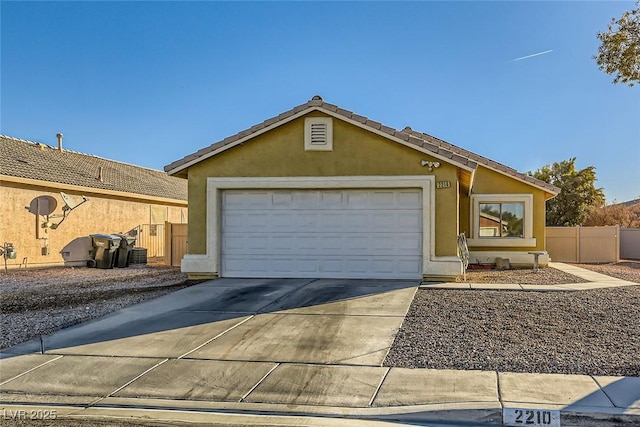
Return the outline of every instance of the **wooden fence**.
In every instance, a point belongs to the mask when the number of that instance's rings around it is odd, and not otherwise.
[[[165,239],[165,224],[142,224],[135,228],[135,234],[137,239],[135,245],[137,247],[147,248],[147,257],[149,258],[164,257]]]
[[[180,266],[182,259],[187,252],[187,240],[188,224],[179,224],[166,222],[164,225],[164,230],[165,234],[164,239],[165,244],[164,253],[164,264],[172,266]]]

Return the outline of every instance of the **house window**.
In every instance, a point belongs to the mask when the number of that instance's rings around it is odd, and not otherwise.
[[[514,246],[531,247],[536,246],[536,240],[533,236],[533,195],[529,194],[515,195],[494,194],[472,195],[471,196],[471,234],[472,238],[467,240],[470,246],[490,246],[494,247],[507,246],[516,247]]]
[[[513,203],[479,203],[479,237],[524,238],[524,203],[519,202]]]
[[[328,117],[310,117],[305,119],[305,151],[332,151],[333,147],[332,122],[332,119]]]

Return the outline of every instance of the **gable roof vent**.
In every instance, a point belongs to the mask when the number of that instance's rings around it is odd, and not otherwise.
[[[332,151],[333,147],[332,128],[332,119],[328,117],[309,117],[305,119],[305,151]]]
[[[310,144],[313,145],[319,145],[317,144],[325,145],[327,140],[327,125],[324,123],[310,123]]]

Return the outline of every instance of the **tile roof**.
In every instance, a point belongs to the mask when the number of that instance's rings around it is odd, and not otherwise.
[[[324,101],[321,97],[316,95],[309,101],[294,108],[213,144],[174,162],[164,167],[164,170],[171,174],[176,174],[192,165],[212,156],[225,149],[225,147],[261,133],[311,111],[321,111],[333,116],[355,122],[364,128],[389,137],[400,140],[409,145],[413,145],[442,159],[467,169],[475,170],[479,164],[485,167],[546,190],[554,195],[559,193],[560,189],[552,185],[517,171],[511,168],[427,134],[414,131],[408,126],[401,130],[397,130],[363,116]]]
[[[187,201],[187,180],[170,176],[164,172],[145,168],[90,155],[68,150],[59,151],[58,148],[39,143],[6,136],[0,134],[0,175],[8,176],[115,191],[179,200]],[[98,179],[100,168],[102,168],[102,182]]]

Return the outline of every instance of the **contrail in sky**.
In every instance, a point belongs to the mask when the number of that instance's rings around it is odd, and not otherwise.
[[[549,50],[541,52],[517,58],[510,61],[508,62],[512,62],[521,60],[537,56],[546,54],[551,52],[554,50]]]

